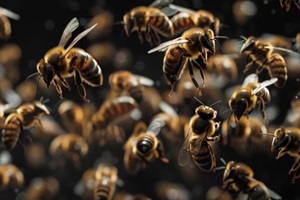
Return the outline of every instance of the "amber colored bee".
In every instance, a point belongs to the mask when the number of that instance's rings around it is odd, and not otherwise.
[[[94,196],[94,200],[100,200],[104,199],[108,200],[112,200],[115,193],[118,177],[118,171],[117,167],[109,163],[101,163],[97,168],[95,174],[95,181]]]
[[[14,19],[15,20],[19,20],[20,18],[21,17],[17,14],[9,10],[2,7],[0,7],[0,38],[6,40],[10,38],[11,34],[11,24],[8,18]]]
[[[163,43],[157,47],[147,52],[152,53],[156,51],[166,51],[163,62],[163,71],[165,79],[167,83],[171,88],[170,95],[171,95],[175,88],[175,84],[180,78],[186,67],[188,67],[191,79],[196,87],[200,94],[200,86],[194,75],[194,68],[198,69],[203,80],[202,87],[205,83],[204,72],[202,68],[206,66],[209,53],[214,54],[215,52],[215,41],[214,32],[210,29],[205,30],[205,31],[200,28],[190,28],[184,32],[181,36],[173,40]]]
[[[13,164],[2,164],[4,165],[0,165],[0,188],[1,190],[5,190],[9,188],[21,188],[24,184],[25,182],[23,173],[18,167]]]
[[[93,57],[82,49],[73,47],[76,43],[93,29],[97,24],[84,31],[77,36],[71,43],[67,48],[64,48],[67,43],[71,37],[73,32],[78,28],[79,24],[77,18],[73,18],[66,26],[60,40],[58,46],[51,48],[37,64],[37,72],[46,84],[48,88],[52,84],[54,85],[61,98],[63,97],[62,89],[58,82],[59,80],[65,88],[71,89],[70,88],[69,84],[65,78],[73,77],[76,86],[79,93],[83,100],[88,101],[86,97],[86,90],[83,84],[83,82],[93,87],[101,86],[103,82],[103,78],[101,68]]]
[[[139,6],[132,9],[123,16],[124,28],[128,38],[133,32],[137,32],[140,42],[143,43],[145,37],[147,42],[151,45],[153,44],[157,45],[161,43],[161,36],[165,37],[169,37],[173,35],[174,30],[171,22],[168,16],[164,12],[157,8],[153,7]]]
[[[282,199],[279,195],[271,190],[262,182],[254,178],[254,172],[247,164],[240,162],[231,161],[226,164],[226,167],[223,176],[223,181],[222,186],[225,191],[227,191],[233,194],[234,195],[247,195],[248,199],[259,200],[268,200],[275,199],[277,200]]]
[[[277,80],[277,78],[273,78],[262,82],[258,82],[258,76],[255,74],[249,74],[245,79],[242,85],[237,87],[233,92],[230,98],[229,99],[229,106],[235,115],[238,121],[243,115],[244,115],[248,116],[259,104],[259,109],[264,120],[265,118],[266,120],[265,108],[265,104],[269,102],[271,99],[271,95],[268,89],[267,90],[267,86],[274,84]]]
[[[300,128],[298,127],[294,127],[290,126],[290,127],[277,128],[274,132],[274,137],[272,143],[271,150],[272,152],[276,150],[278,153],[276,159],[278,159],[282,157],[286,154],[290,156],[295,158],[295,159],[294,163],[289,172],[290,175],[293,175],[293,182],[295,182],[299,177],[300,179],[300,160],[299,162],[300,154],[299,155],[300,147],[299,141],[300,137]]]
[[[34,178],[31,182],[29,186],[26,191],[25,200],[34,200],[51,199],[55,197],[58,194],[60,187],[59,183],[57,179],[53,177],[47,177],[43,178]]]
[[[278,50],[290,53],[294,53],[290,50],[273,46],[270,42],[260,39],[256,39],[252,36],[245,40],[245,42],[242,47],[240,53],[244,53],[250,57],[251,61],[245,67],[244,72],[249,70],[253,64],[257,64],[259,66],[254,73],[258,74],[262,74],[263,70],[267,70],[270,78],[278,78],[278,80],[275,84],[276,87],[281,88],[284,86],[288,78],[286,62],[282,55],[273,50]]]
[[[164,148],[162,142],[159,140],[158,135],[161,129],[165,123],[162,119],[158,118],[154,118],[151,122],[148,128],[145,123],[141,121],[137,123],[134,128],[133,132],[124,145],[124,165],[127,172],[133,175],[137,174],[141,170],[145,169],[148,163],[156,159],[160,159],[162,162],[167,163],[169,162],[165,155]]]
[[[26,136],[22,134],[26,130],[30,129],[30,128],[35,126],[42,127],[42,125],[40,119],[43,115],[49,115],[50,113],[49,109],[46,106],[43,102],[44,101],[33,101],[35,102],[22,104],[18,107],[6,117],[4,124],[4,126],[2,132],[2,140],[5,145],[7,149],[13,149],[17,143],[19,139],[31,139]]]
[[[290,11],[291,6],[292,2],[293,1],[295,6],[299,9],[297,10],[300,10],[300,2],[298,0],[279,0],[281,8],[285,9],[286,12]]]
[[[127,70],[120,70],[113,72],[109,77],[109,83],[111,91],[111,96],[121,96],[122,94],[127,95],[128,95],[134,98],[137,103],[141,103],[143,99],[143,94],[145,86],[149,86],[150,87],[154,85],[154,81],[149,78],[140,75],[134,74]]]
[[[201,170],[206,171],[212,171],[216,166],[215,154],[211,145],[210,142],[216,142],[220,140],[220,135],[215,134],[216,130],[218,130],[219,126],[219,122],[216,121],[217,111],[210,107],[203,104],[195,108],[195,115],[190,118],[189,124],[189,128],[185,135],[185,140],[180,150],[178,157],[178,162],[180,166],[184,166],[190,163],[190,157],[194,162]]]

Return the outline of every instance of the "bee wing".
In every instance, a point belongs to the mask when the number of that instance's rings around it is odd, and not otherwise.
[[[177,117],[178,115],[176,111],[175,111],[173,107],[172,107],[167,103],[165,101],[161,101],[159,105],[160,108],[162,112],[169,114],[169,115]]]
[[[158,8],[166,6],[168,6],[175,0],[156,0],[152,2],[148,7],[153,7]]]
[[[183,146],[182,146],[179,152],[178,157],[178,165],[183,167],[184,166],[185,166],[192,163],[191,155],[187,147]]]
[[[259,181],[252,177],[245,177],[251,181],[253,181],[261,183],[264,188],[265,186],[265,188],[269,193],[271,199],[278,200],[282,200],[282,197],[280,195],[273,191],[269,188],[263,183],[260,181]]]
[[[170,8],[174,10],[177,10],[179,12],[183,12],[187,13],[196,14],[197,12],[191,9],[190,9],[176,5],[172,4],[170,4],[169,7]]]
[[[267,80],[263,82],[257,87],[252,91],[252,95],[254,95],[264,88],[275,83],[278,79],[279,78],[271,78],[273,79]]]
[[[179,38],[162,43],[156,47],[148,51],[148,54],[158,51],[166,51],[168,47],[176,44],[181,44],[186,43],[190,40],[183,39],[179,37]]]
[[[2,7],[0,7],[0,14],[4,15],[10,18],[15,20],[19,20],[20,18],[21,17],[17,14],[9,10]]]
[[[134,78],[135,76],[138,80],[139,82],[140,83],[145,86],[153,86],[154,85],[154,81],[151,79],[147,77],[140,75],[134,75]]]
[[[250,83],[257,82],[258,82],[258,75],[254,73],[250,74],[244,79],[244,81],[242,85],[245,86]]]
[[[78,28],[79,27],[79,23],[77,18],[73,18],[67,25],[64,30],[60,40],[58,46],[60,46],[64,47],[67,43],[71,37],[72,36],[72,32]]]
[[[147,132],[149,132],[155,135],[159,135],[158,134],[163,126],[165,125],[165,121],[163,119],[159,118],[155,118],[150,124],[147,129]]]

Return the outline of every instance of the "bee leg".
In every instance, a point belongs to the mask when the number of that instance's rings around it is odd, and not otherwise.
[[[202,87],[206,86],[205,85],[205,75],[203,70],[200,64],[197,62],[193,60],[192,59],[193,65],[193,66],[197,68],[199,70],[201,77],[203,81],[202,83]],[[205,60],[202,59],[203,62],[201,63],[206,66],[206,64]]]
[[[277,154],[276,159],[278,159],[282,157],[286,154],[288,150],[286,148],[282,148],[278,153],[278,156]]]
[[[300,1],[298,0],[299,1],[295,0],[294,1],[294,3],[296,7],[300,10]]]
[[[191,79],[198,91],[199,95],[202,95],[199,84],[198,83],[194,76],[194,73],[192,68],[192,64],[190,60],[188,60],[188,64],[187,62],[190,76]]]
[[[153,46],[151,35],[151,30],[149,26],[147,26],[147,30],[146,30],[145,35],[146,41],[151,45],[149,46]]]
[[[77,87],[77,89],[80,95],[85,102],[89,102],[89,101],[86,97],[86,90],[83,84],[82,85],[82,80],[78,70],[75,70],[75,83]]]
[[[137,32],[138,36],[139,39],[141,44],[143,43],[143,37],[141,32],[139,32],[141,31]]]
[[[265,104],[262,98],[260,98],[260,108],[259,108],[261,112],[261,114],[265,122],[265,123],[269,123],[268,122],[266,118],[265,108]]]
[[[154,37],[154,42],[157,46],[158,45],[161,43],[161,40],[157,32],[153,31],[153,36],[154,34],[153,39]]]
[[[59,94],[61,99],[63,99],[62,90],[60,86],[57,82],[58,81],[54,79],[53,81],[55,81],[53,83],[56,89],[56,90]]]
[[[61,76],[59,73],[56,73],[56,74],[59,78],[65,88],[66,87],[69,91],[71,89],[67,81],[63,78]]]

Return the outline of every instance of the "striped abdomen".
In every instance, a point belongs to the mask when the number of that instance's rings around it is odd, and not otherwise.
[[[5,121],[4,127],[2,131],[2,140],[7,149],[9,149],[9,150],[14,148],[19,138],[21,130],[21,120],[20,120],[18,115],[16,114],[10,114]]]
[[[199,168],[204,171],[212,171],[216,166],[215,156],[212,148],[210,144],[205,140],[204,140],[199,151],[199,152],[190,151],[195,153],[192,153],[192,157]]]
[[[288,77],[287,73],[287,69],[285,61],[283,57],[278,53],[273,53],[270,57],[268,63],[268,72],[270,77],[272,78],[276,77],[279,79],[274,84],[276,87],[281,88],[285,85],[286,82]]]
[[[114,192],[114,190],[110,185],[109,187],[109,183],[102,183],[105,181],[101,180],[103,181],[100,180],[99,182],[98,180],[95,188],[94,191],[94,200],[111,200]],[[109,182],[111,180],[104,180]]]
[[[10,38],[11,34],[11,25],[9,20],[5,15],[1,14],[0,15],[0,38],[5,40],[9,38]]]
[[[166,37],[172,36],[174,32],[174,30],[171,22],[167,15],[166,15],[158,9],[154,8],[153,9],[149,9],[146,15],[149,19],[148,24],[152,27],[150,28],[154,28],[154,31]]]
[[[175,35],[179,34],[188,29],[196,26],[192,18],[192,15],[189,13],[180,13],[175,15],[171,18],[171,22],[173,26],[174,30],[174,35]]]
[[[73,48],[68,54],[66,57],[71,56],[70,66],[76,68],[79,72],[83,80],[89,85],[93,87],[95,87],[99,86],[103,84],[103,78],[102,71],[96,60],[89,54],[83,50],[78,48]]]

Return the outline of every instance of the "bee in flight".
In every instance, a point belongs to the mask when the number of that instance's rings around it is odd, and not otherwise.
[[[52,84],[54,85],[61,98],[63,97],[62,89],[58,81],[60,81],[64,87],[70,89],[69,83],[67,82],[66,78],[73,77],[76,86],[79,93],[83,100],[88,101],[86,97],[86,90],[82,82],[84,82],[93,87],[101,86],[103,82],[103,77],[102,72],[100,67],[96,61],[92,56],[82,49],[73,47],[75,44],[92,30],[97,24],[94,25],[81,33],[71,42],[67,48],[64,48],[68,42],[72,35],[72,32],[78,29],[79,23],[77,18],[73,18],[67,25],[64,30],[60,40],[58,46],[51,48],[37,64],[37,73],[32,75],[39,74],[47,86],[48,88]]]

